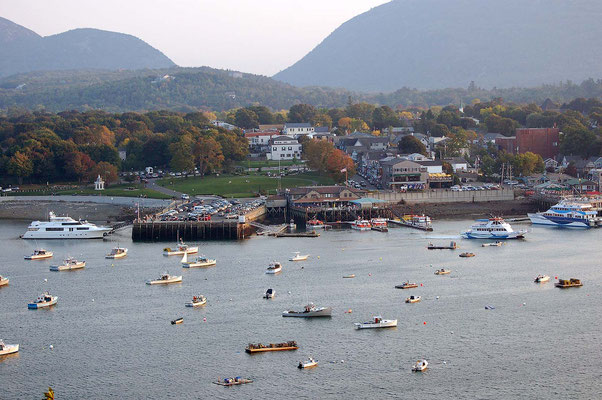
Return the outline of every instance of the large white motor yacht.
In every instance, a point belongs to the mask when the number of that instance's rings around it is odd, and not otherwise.
[[[522,230],[514,231],[510,224],[508,224],[504,219],[497,217],[499,218],[480,219],[474,224],[472,225],[470,230],[462,233],[462,236],[467,239],[514,239],[523,238],[527,231],[528,230]]]
[[[49,212],[49,221],[33,221],[21,238],[26,239],[96,239],[103,238],[112,228],[103,226],[99,226],[84,220],[75,220],[69,216],[57,217],[53,212]]]

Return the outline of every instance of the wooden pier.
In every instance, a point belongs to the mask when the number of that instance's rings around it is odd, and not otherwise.
[[[254,228],[247,224],[224,220],[219,222],[209,221],[164,221],[142,222],[134,222],[132,230],[132,237],[133,241],[176,241],[180,239],[187,241],[220,240],[241,240],[249,236],[254,232]]]

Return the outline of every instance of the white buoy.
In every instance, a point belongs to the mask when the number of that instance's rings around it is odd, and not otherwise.
[[[288,291],[288,294],[291,294],[291,291]]]
[[[452,331],[449,332],[452,334],[454,334],[454,332]]]
[[[439,299],[440,297],[441,296],[436,296],[436,299]]]
[[[96,300],[92,299],[92,303],[93,302]]]
[[[341,359],[341,363],[344,363],[346,361],[342,360]]]
[[[45,277],[44,282],[47,282],[47,278],[46,279]]]
[[[53,345],[51,344],[49,347],[49,349],[53,350],[51,349],[53,349]]]
[[[443,361],[443,364],[446,364],[446,361]]]

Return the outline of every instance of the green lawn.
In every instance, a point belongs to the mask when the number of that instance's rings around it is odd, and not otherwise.
[[[237,163],[237,165],[243,168],[253,168],[274,167],[278,167],[279,163],[278,161],[266,160],[252,160],[250,161],[242,161]],[[280,167],[287,167],[293,165],[302,165],[302,162],[298,160],[294,163],[293,160],[284,160],[280,162]]]
[[[103,191],[96,191],[90,187],[83,187],[64,190],[46,190],[44,186],[40,186],[41,189],[36,190],[7,193],[10,195],[17,195],[21,196],[26,195],[36,196],[51,195],[71,195],[75,194],[84,195],[96,195],[122,197],[137,197],[144,196],[149,198],[162,199],[169,199],[172,197],[150,189],[145,189],[143,184],[121,184],[119,185],[112,185],[108,187]],[[135,188],[135,190],[130,190],[127,188]]]
[[[156,182],[160,185],[174,190],[192,195],[206,194],[219,195],[226,197],[251,197],[256,196],[260,193],[275,194],[277,190],[279,178],[269,177],[259,174],[239,176],[229,175],[213,176],[173,179],[163,179]],[[309,172],[300,174],[282,177],[281,182],[282,188],[288,188],[301,186],[320,185],[328,185],[334,183],[331,177],[319,175],[313,172]]]

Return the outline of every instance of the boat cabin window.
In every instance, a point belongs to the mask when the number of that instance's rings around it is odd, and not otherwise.
[[[77,230],[89,230],[89,228],[87,227],[78,227]]]
[[[61,231],[61,232],[65,229],[61,228],[45,228],[46,231]]]
[[[67,223],[62,223],[63,226],[67,226],[80,225],[80,223],[78,222],[65,222]]]

